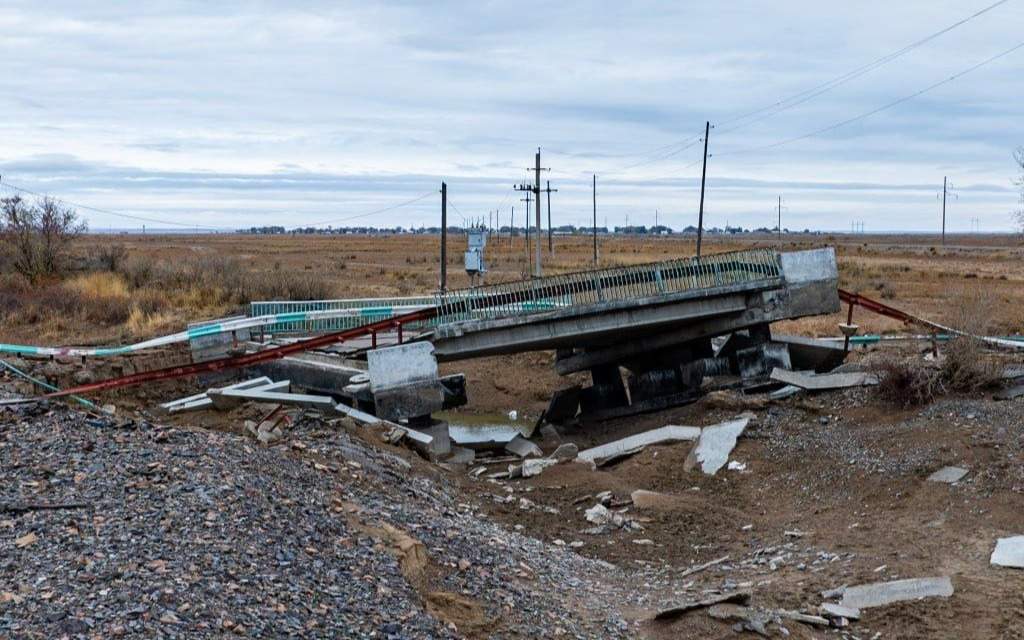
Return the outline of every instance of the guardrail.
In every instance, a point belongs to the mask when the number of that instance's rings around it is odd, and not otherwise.
[[[696,258],[690,258],[581,272],[445,292],[437,296],[438,324],[542,313],[556,308],[579,307],[623,300],[638,300],[702,289],[712,290],[725,286],[781,279],[781,268],[778,253],[770,249],[753,249]]]
[[[266,326],[263,330],[273,334],[307,334],[337,331],[354,328],[375,321],[393,317],[396,313],[400,314],[414,309],[433,306],[437,303],[433,296],[417,296],[415,297],[400,297],[298,301],[255,301],[250,303],[249,315],[253,317],[286,314],[313,314],[293,321],[281,322]],[[351,315],[326,318],[318,318],[316,312],[339,310],[353,310]],[[405,328],[415,331],[422,330],[431,325],[432,321],[424,320]]]

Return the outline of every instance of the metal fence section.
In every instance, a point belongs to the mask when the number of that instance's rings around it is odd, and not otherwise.
[[[781,278],[781,268],[778,253],[770,249],[753,249],[696,258],[686,258],[654,263],[581,272],[452,291],[437,296],[438,324],[534,314],[559,308],[578,307],[616,301],[639,300],[703,289],[711,290],[732,285],[772,281]]]
[[[308,318],[269,325],[263,330],[275,334],[305,334],[331,332],[349,329],[394,316],[413,309],[433,306],[437,303],[434,295],[413,297],[370,298],[303,301],[255,301],[250,303],[249,313],[251,317],[294,313],[299,314],[318,311],[349,309],[359,312],[350,316],[333,318]],[[422,321],[405,328],[415,331],[424,329],[434,322]]]

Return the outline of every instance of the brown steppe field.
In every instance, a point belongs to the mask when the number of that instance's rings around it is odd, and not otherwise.
[[[11,274],[0,278],[0,312],[3,316],[3,340],[53,344],[114,343],[180,330],[186,322],[223,316],[244,309],[244,303],[253,299],[296,299],[423,295],[436,291],[439,279],[439,237],[420,235],[379,236],[227,235],[88,235],[76,243],[79,269],[65,280],[32,287]],[[1024,322],[1019,312],[1024,302],[1024,240],[1014,235],[949,236],[945,247],[932,235],[889,236],[827,234],[774,236],[708,236],[704,242],[705,254],[766,246],[790,250],[833,245],[838,251],[840,286],[937,322],[961,323],[964,299],[985,301],[977,311],[989,332],[1003,334],[1024,333]],[[627,265],[694,255],[693,237],[632,237],[600,237],[599,266]],[[489,283],[522,278],[528,270],[524,237],[492,237],[486,251]],[[592,266],[592,238],[583,236],[556,236],[553,256],[544,250],[544,270],[548,274],[585,270]],[[466,239],[454,233],[449,240],[448,288],[469,286],[461,261]],[[843,315],[804,319],[785,330],[818,336],[835,336]],[[900,331],[900,323],[858,311],[855,319],[867,333]]]
[[[996,402],[988,385],[940,389],[920,405],[883,386],[797,396],[779,401],[720,390],[684,407],[561,430],[561,437],[584,448],[669,424],[708,426],[750,410],[757,416],[730,456],[745,467],[708,476],[683,470],[689,444],[650,447],[617,464],[594,471],[579,464],[560,464],[533,478],[502,481],[429,465],[404,448],[384,447],[408,460],[416,472],[451,490],[460,507],[549,546],[615,565],[599,581],[603,598],[564,587],[582,616],[611,611],[629,623],[629,635],[655,639],[756,637],[734,632],[734,623],[696,612],[665,623],[651,620],[659,602],[697,598],[712,591],[752,590],[755,607],[815,613],[824,591],[835,587],[918,577],[951,576],[955,595],[868,609],[845,629],[825,629],[785,619],[786,635],[795,638],[1024,638],[1024,607],[1019,570],[989,565],[996,538],[1024,534],[1020,499],[1024,488],[1024,400]],[[50,345],[121,343],[183,329],[187,322],[237,313],[251,299],[427,295],[438,287],[438,236],[90,235],[77,241],[78,269],[62,281],[30,286],[7,274],[0,285],[0,341]],[[786,251],[832,245],[838,252],[840,286],[927,319],[993,335],[1024,334],[1024,241],[1018,236],[949,236],[945,247],[931,236],[789,235],[708,237],[705,254],[769,245]],[[496,419],[514,408],[530,425],[546,406],[552,392],[570,383],[552,371],[553,353],[541,352],[444,364],[443,373],[465,372],[470,404],[444,417],[470,424]],[[600,266],[626,265],[693,255],[692,237],[601,237]],[[907,373],[940,369],[927,342],[898,342],[855,349],[849,359],[869,366],[896,359]],[[192,381],[175,381],[94,396],[132,415],[146,415],[158,403],[202,390]],[[527,269],[524,238],[492,238],[486,252],[491,283],[523,277]],[[180,428],[243,434],[244,419],[260,420],[260,410],[250,408],[224,413],[208,411],[157,418]],[[545,273],[574,272],[591,267],[590,237],[558,237],[553,257],[545,254]],[[594,532],[582,513],[606,490],[638,527]],[[775,325],[779,331],[815,336],[836,336],[847,311]],[[853,317],[863,333],[916,333],[915,329],[857,308]],[[964,355],[943,344],[939,362],[975,359],[1020,366],[1024,356],[978,350]],[[462,267],[463,237],[450,238],[449,287],[469,285]],[[544,561],[531,557],[502,579],[541,590],[533,580]],[[953,485],[927,481],[929,475],[948,464],[966,468],[969,474]],[[645,506],[630,503],[634,490],[662,494]],[[280,447],[281,456],[305,460],[306,448]],[[492,626],[465,635],[489,638]],[[440,544],[429,553],[443,557],[446,548]]]

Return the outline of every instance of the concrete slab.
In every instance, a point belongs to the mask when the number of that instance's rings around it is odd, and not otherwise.
[[[781,400],[796,395],[802,391],[802,388],[792,385],[787,385],[778,389],[768,393],[768,398],[771,400]]]
[[[812,370],[818,373],[828,372],[843,364],[847,354],[840,343],[799,336],[781,335],[783,336],[773,336],[772,341],[787,345],[791,363],[791,369],[800,370]]]
[[[539,446],[523,437],[522,435],[518,435],[505,444],[505,449],[509,452],[522,458],[530,456],[541,457],[543,453]]]
[[[192,410],[212,406],[206,391],[201,393],[192,395],[165,403],[159,405],[160,408],[170,413],[179,412],[185,410]],[[223,387],[219,389],[243,389],[260,387],[272,383],[271,379],[267,377],[258,377]]]
[[[823,603],[820,607],[821,613],[827,617],[840,618],[845,618],[851,620],[858,620],[860,617],[860,610],[856,608],[844,606],[832,603]]]
[[[844,373],[814,374],[803,372],[788,371],[776,368],[771,373],[770,379],[809,390],[820,391],[861,386],[878,385],[878,378],[873,374],[864,372],[856,373]]]
[[[1024,535],[1003,538],[999,538],[991,555],[990,563],[994,565],[1016,568],[1024,568]]]
[[[685,441],[693,441],[699,438],[702,429],[696,427],[669,425],[664,427],[641,433],[580,452],[577,458],[597,462],[638,450],[650,445],[662,444]]]
[[[273,381],[256,387],[240,388],[230,388],[210,389],[206,392],[207,398],[211,403],[205,406],[211,406],[219,410],[229,410],[241,404],[245,400],[240,396],[230,395],[235,392],[242,391],[287,392],[290,388],[290,380],[282,380],[278,381]]]
[[[687,601],[659,611],[654,615],[655,620],[661,620],[672,619],[694,610],[698,609],[707,608],[719,604],[728,603],[745,605],[749,604],[752,595],[750,591],[738,591],[726,594],[715,595],[699,600]]]
[[[954,589],[951,580],[947,575],[940,577],[916,578],[847,587],[844,593],[840,604],[845,607],[850,607],[860,609],[881,606],[903,601],[915,600],[928,597],[949,597],[953,595]]]
[[[212,390],[208,393],[216,408],[220,409],[232,407],[246,401],[287,405],[333,413],[336,402],[332,397],[303,394],[299,394],[270,391],[259,389]]]
[[[502,448],[510,441],[518,436],[526,437],[525,429],[512,425],[463,425],[449,424],[449,431],[452,441],[459,445],[475,449]]]
[[[375,394],[380,391],[403,387],[420,382],[433,382],[439,379],[437,362],[434,356],[434,346],[428,342],[417,342],[396,346],[377,349],[367,352],[367,359],[371,389]]]
[[[956,482],[963,478],[968,473],[968,469],[954,466],[946,466],[932,473],[927,479],[928,481],[946,483],[951,484]]]
[[[689,471],[698,467],[707,475],[713,475],[727,463],[729,456],[736,444],[737,438],[743,433],[750,421],[749,417],[738,419],[706,427],[702,429],[696,445],[691,451],[684,463],[684,470]]]
[[[272,379],[290,379],[293,385],[309,393],[325,395],[342,395],[346,385],[353,383],[358,376],[365,375],[365,371],[345,363],[341,358],[309,353],[286,357],[257,365],[251,369]]]

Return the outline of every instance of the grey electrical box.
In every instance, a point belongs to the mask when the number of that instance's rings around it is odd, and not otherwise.
[[[466,272],[472,278],[487,272],[483,254],[487,239],[487,230],[473,229],[468,232],[467,243],[467,249],[464,255],[464,263]]]

